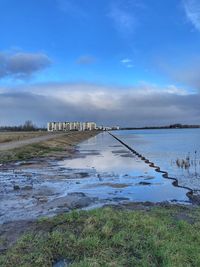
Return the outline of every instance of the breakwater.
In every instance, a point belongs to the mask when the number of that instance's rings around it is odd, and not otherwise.
[[[112,133],[108,132],[109,134],[124,146],[135,155],[142,160],[147,164],[150,166],[148,167],[154,168],[156,172],[161,173],[162,173],[163,178],[169,179],[172,180],[172,184],[176,187],[182,188],[188,190],[187,194],[186,194],[191,201],[192,203],[196,204],[200,204],[200,200],[198,196],[195,196],[193,191],[190,187],[179,185],[178,180],[174,177],[169,176],[168,172],[160,169],[160,167],[156,165],[144,156],[143,155],[139,153],[135,150],[120,139],[114,135]]]

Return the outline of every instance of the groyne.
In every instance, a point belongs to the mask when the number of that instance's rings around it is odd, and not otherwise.
[[[154,168],[156,172],[161,173],[163,177],[164,178],[169,179],[173,181],[172,184],[176,187],[182,188],[188,190],[188,191],[186,194],[193,204],[197,204],[200,205],[200,197],[194,195],[194,193],[192,189],[186,186],[179,185],[178,183],[178,179],[177,179],[174,177],[170,177],[167,171],[162,171],[160,167],[156,165],[144,156],[143,155],[139,153],[131,147],[124,142],[119,138],[112,134],[113,133],[108,132],[109,134],[124,146],[128,149],[135,155],[142,160],[147,164],[150,166],[148,167]]]

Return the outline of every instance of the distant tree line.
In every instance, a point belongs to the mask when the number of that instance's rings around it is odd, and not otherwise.
[[[47,129],[45,128],[40,128],[35,125],[31,120],[27,120],[23,125],[15,126],[0,126],[0,131],[40,131],[38,130],[44,131]]]
[[[180,124],[172,124],[174,125],[170,125],[169,128],[200,128],[200,125],[194,125]]]
[[[157,126],[141,127],[127,127],[121,128],[119,129],[130,130],[137,130],[152,129],[175,129],[179,128],[177,129],[190,128],[200,128],[200,125],[192,125],[182,124],[176,123],[178,124],[174,124],[166,126]]]

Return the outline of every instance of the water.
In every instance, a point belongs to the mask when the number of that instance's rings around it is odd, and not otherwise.
[[[162,174],[156,172],[140,159],[133,155],[130,151],[111,136],[107,132],[99,134],[99,135],[84,142],[79,146],[79,150],[82,155],[84,154],[87,156],[75,158],[70,160],[68,159],[60,163],[63,167],[81,172],[85,172],[89,173],[89,177],[86,178],[86,182],[79,186],[79,190],[92,196],[96,196],[100,199],[112,200],[117,198],[121,199],[125,198],[129,201],[150,201],[154,202],[169,201],[187,202],[188,200],[187,195],[186,197],[187,190],[180,188],[174,187],[171,180],[162,178]],[[93,155],[92,151],[100,153]],[[74,190],[73,187],[70,189]]]
[[[75,208],[86,208],[88,209],[102,206],[106,204],[115,204],[131,202],[159,202],[168,201],[172,203],[190,203],[187,194],[188,190],[173,186],[171,180],[163,178],[161,173],[155,172],[154,168],[150,168],[146,163],[132,153],[114,138],[106,132],[104,132],[80,144],[78,148],[79,151],[70,158],[59,161],[48,159],[43,160],[37,159],[25,162],[19,162],[6,166],[0,166],[0,224],[8,221],[33,219],[45,216],[52,216],[61,212],[65,212]],[[140,135],[136,135],[132,132],[123,132],[116,133],[127,142],[132,145],[137,144],[140,150],[146,148],[145,143],[149,146],[148,154],[156,155],[153,142],[148,141]],[[18,191],[14,188],[18,185]]]
[[[111,132],[115,135],[144,156],[148,159],[153,162],[157,165],[163,170],[167,171],[169,175],[178,179],[180,185],[186,186],[192,188],[196,193],[200,194],[200,129],[160,129],[158,130],[139,130],[119,131]]]

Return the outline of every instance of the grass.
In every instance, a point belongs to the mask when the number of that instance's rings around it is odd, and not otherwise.
[[[48,145],[37,143],[39,144],[34,144],[25,146],[21,148],[13,149],[13,150],[1,153],[0,154],[0,162],[3,163],[9,162],[12,161],[25,160],[29,159],[34,158],[45,156],[51,153],[59,152],[63,152],[65,148],[61,147],[52,147]]]
[[[47,132],[40,132],[34,131],[36,132],[0,132],[0,143],[4,143],[8,142],[15,141],[23,140],[36,137],[42,136],[47,134]]]
[[[60,215],[50,219],[41,219],[38,222],[38,230],[33,233],[29,233],[24,236],[4,255],[0,256],[0,266],[9,267],[32,267],[43,267],[52,266],[52,262],[64,258],[72,261],[72,267],[123,266],[139,266],[144,267],[165,266],[167,267],[200,266],[200,209],[194,209],[185,214],[187,220],[178,219],[177,215],[182,211],[174,207],[169,208],[154,208],[150,211],[132,211],[118,210],[110,208],[103,208],[90,211],[85,211],[75,212]]]
[[[78,143],[87,139],[99,133],[98,131],[93,131],[89,132],[85,131],[87,132],[74,132],[66,133],[66,135],[59,136],[54,139],[48,140],[38,143],[27,145],[20,148],[12,149],[13,150],[1,151],[0,154],[0,163],[7,163],[13,161],[27,160],[29,159],[41,157],[46,156],[54,156],[67,155],[67,150],[70,154],[70,152],[74,146],[78,144]]]

